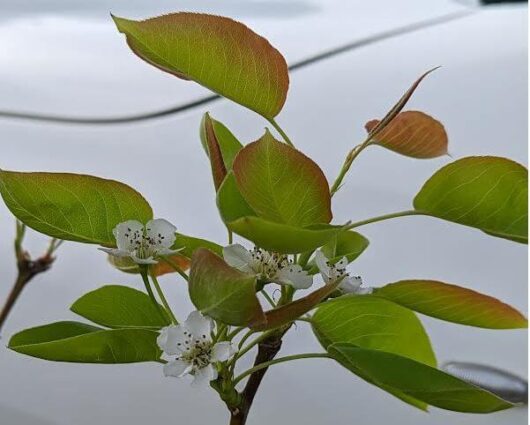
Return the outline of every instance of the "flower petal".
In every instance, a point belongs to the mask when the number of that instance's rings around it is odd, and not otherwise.
[[[196,339],[200,339],[202,341],[211,341],[211,337],[210,335],[212,328],[212,322],[210,318],[203,316],[201,312],[195,311],[190,313],[184,324],[185,326],[191,333]]]
[[[149,241],[152,241],[153,248],[170,248],[175,241],[176,237],[176,232],[177,228],[172,224],[168,221],[164,219],[153,219],[148,222],[145,227],[146,231],[146,235]]]
[[[277,273],[278,282],[277,283],[290,285],[296,289],[307,289],[312,285],[313,281],[312,277],[305,272],[300,265],[292,264],[294,265],[288,265],[282,269]]]
[[[117,257],[122,257],[120,258],[126,257],[130,257],[131,255],[131,253],[127,251],[122,250],[113,248],[107,248],[99,247],[98,249],[110,255]]]
[[[240,244],[233,244],[223,248],[223,257],[227,264],[244,272],[249,273],[255,273],[251,266],[252,264],[252,255],[245,247]]]
[[[371,287],[367,287],[365,288],[358,288],[356,293],[359,295],[368,295],[373,293],[373,289],[375,289]]]
[[[227,360],[233,356],[237,351],[231,342],[225,341],[214,344],[212,349],[212,353],[211,358],[212,362],[222,362]]]
[[[163,370],[165,376],[179,377],[179,378],[184,376],[190,373],[192,369],[192,365],[188,363],[181,360],[176,360],[168,362],[164,365]]]
[[[189,350],[191,346],[191,336],[186,335],[187,329],[180,325],[176,326],[172,325],[173,326],[164,327],[161,331],[157,339],[157,344],[164,353],[171,355],[177,355]]]
[[[199,369],[194,372],[194,379],[192,383],[192,387],[202,387],[206,385],[211,381],[217,379],[218,374],[217,371],[213,365],[209,364],[203,368]]]
[[[113,229],[113,233],[116,239],[116,244],[118,249],[123,251],[132,252],[141,244],[143,240],[143,236],[144,228],[143,224],[138,221],[134,220],[130,220],[120,223]]]
[[[346,275],[346,276],[342,281],[339,286],[339,289],[345,293],[358,293],[362,284],[362,280],[360,276],[353,276],[353,277]]]
[[[335,264],[335,268],[338,269],[346,269],[346,268],[348,265],[348,261],[347,257],[343,257],[341,260],[336,263]]]
[[[321,250],[317,250],[315,253],[315,261],[318,268],[323,278],[327,281],[330,277],[330,266],[328,265],[328,261],[327,257],[323,254]]]

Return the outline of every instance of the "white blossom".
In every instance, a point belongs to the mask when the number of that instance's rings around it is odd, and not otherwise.
[[[213,324],[211,319],[202,315],[199,311],[193,311],[184,323],[163,328],[156,341],[166,357],[170,359],[164,366],[164,376],[182,377],[189,374],[193,375],[194,379],[192,385],[200,386],[218,378],[215,363],[225,361],[232,357],[236,352],[231,342],[225,341],[213,343],[211,335]]]
[[[362,280],[360,276],[351,276],[347,273],[346,268],[348,264],[348,260],[345,256],[335,264],[331,264],[326,256],[322,253],[321,249],[315,252],[315,260],[318,268],[325,283],[330,283],[334,282],[338,279],[343,278],[338,288],[344,293],[365,294],[370,294],[374,289],[370,287],[362,288]]]
[[[170,249],[176,238],[176,227],[164,219],[152,219],[145,226],[137,220],[131,220],[120,223],[113,229],[117,248],[98,248],[101,250],[113,256],[120,257],[129,257],[138,264],[157,264],[156,258],[162,256],[171,255],[179,251]]]
[[[240,244],[235,244],[227,246],[223,250],[223,256],[227,264],[244,272],[256,275],[258,278],[284,285],[289,285],[297,289],[307,289],[313,284],[312,277],[305,272],[300,265],[294,264],[285,254],[273,253],[256,247],[252,250],[248,250]]]

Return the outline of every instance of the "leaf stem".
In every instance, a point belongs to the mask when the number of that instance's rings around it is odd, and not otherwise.
[[[232,361],[234,365],[239,358],[241,358],[254,347],[271,336],[278,331],[276,329],[264,332],[261,335],[254,339],[246,346],[242,350],[241,348],[243,344],[255,331],[251,331],[243,337],[239,344],[240,351],[237,352]]]
[[[140,266],[140,273],[147,292],[149,296],[155,307],[164,321],[168,319],[167,315],[162,309],[160,305],[156,299],[149,282],[147,268],[144,266]]]
[[[346,157],[342,167],[331,188],[330,189],[330,195],[332,196],[339,190],[341,186],[345,176],[348,172],[353,162],[362,151],[368,146],[369,146],[372,140],[372,136],[369,135],[362,143],[356,146],[350,151]]]
[[[235,387],[241,380],[257,371],[267,368],[272,365],[290,361],[294,360],[312,358],[332,358],[326,353],[307,353],[301,354],[293,355],[282,357],[265,362],[259,364],[245,371],[232,380]]]
[[[48,248],[47,252],[46,250],[46,255],[51,256],[54,254],[57,249],[61,246],[64,241],[63,240],[59,240],[55,238],[52,238],[50,241]]]
[[[179,323],[170,306],[166,299],[161,287],[156,276],[152,271],[150,274],[151,275],[151,279],[159,296],[161,301],[170,317],[173,324],[175,324],[175,325]]]
[[[378,216],[350,224],[344,227],[347,230],[373,223],[390,219],[407,216],[416,215],[423,215],[423,213],[419,211],[413,210],[407,210],[394,213]]]
[[[227,339],[231,341],[236,335],[245,329],[247,328],[243,326],[239,326],[241,327],[237,327],[229,333],[228,334],[226,337]]]
[[[274,119],[274,118],[267,119],[271,124],[282,137],[287,144],[294,148],[294,144],[292,143],[290,139],[287,135],[279,125]]]
[[[262,289],[260,292],[263,296],[269,303],[274,309],[276,306],[275,302],[274,301],[270,296],[265,290],[266,289]]]

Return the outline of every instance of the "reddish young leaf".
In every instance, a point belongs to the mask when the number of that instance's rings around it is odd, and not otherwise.
[[[471,326],[494,329],[527,328],[527,319],[519,312],[512,307],[494,298],[469,289],[441,282],[428,280],[405,280],[390,284],[376,290],[376,295],[423,314],[447,321]]]
[[[199,248],[193,253],[189,284],[189,291],[191,299],[196,308],[208,316],[227,324],[237,326],[241,325],[248,326],[264,322],[265,318],[262,308],[256,295],[256,277],[239,271],[231,267],[220,257],[207,249]]]
[[[433,158],[447,154],[448,138],[445,130],[442,124],[438,121],[425,113],[418,111],[406,111],[400,113],[382,130],[376,136],[373,143],[379,145],[406,156],[422,159]],[[370,133],[380,121],[378,120],[371,120],[365,124],[366,130]]]
[[[160,276],[172,273],[176,273],[175,269],[170,265],[163,261],[159,261],[157,264],[152,266],[152,270],[156,276]],[[187,271],[190,267],[191,261],[187,258],[183,256],[177,254],[169,257],[169,259],[183,271]]]
[[[133,274],[140,274],[140,269],[137,263],[136,263],[131,259],[127,257],[118,257],[109,255],[108,258],[109,263],[117,269],[123,272]],[[160,261],[156,264],[151,266],[151,269],[155,276],[160,276],[171,273],[176,273],[173,267],[162,261]],[[180,267],[182,271],[188,270],[190,266],[190,260],[182,255],[176,254],[169,257],[171,261]]]
[[[332,217],[331,208],[331,201],[328,183],[322,171],[316,163],[298,150],[278,141],[268,131],[259,140],[244,147],[237,155],[233,165],[233,169],[239,191],[249,205],[259,217],[276,222],[301,227],[316,224],[329,223]]]
[[[340,284],[341,280],[339,280],[334,283],[328,284],[302,298],[272,310],[265,312],[266,321],[253,327],[253,329],[260,331],[276,328],[291,322],[310,311],[337,289]]]
[[[209,157],[211,166],[212,174],[216,191],[218,190],[227,173],[227,170],[223,160],[221,149],[214,130],[212,120],[208,114],[205,114],[201,123],[201,139]]]
[[[180,78],[193,80],[217,93],[242,105],[270,119],[276,116],[282,108],[286,98],[289,82],[287,65],[282,55],[265,39],[254,32],[244,25],[229,18],[204,14],[183,12],[160,16],[142,21],[130,20],[112,16],[118,30],[126,35],[128,45],[134,53],[151,65]]]
[[[421,75],[403,95],[398,101],[387,113],[381,121],[376,124],[370,132],[370,136],[374,137],[381,131],[399,114],[424,78],[438,68],[438,66],[428,71]]]

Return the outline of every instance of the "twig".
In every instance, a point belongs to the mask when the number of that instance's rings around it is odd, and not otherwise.
[[[55,259],[53,255],[62,242],[55,239],[52,239],[46,252],[36,260],[32,260],[28,252],[24,250],[22,244],[26,229],[25,225],[17,221],[16,226],[16,236],[14,246],[18,272],[13,286],[0,313],[0,331],[26,285],[37,275],[50,269]]]

